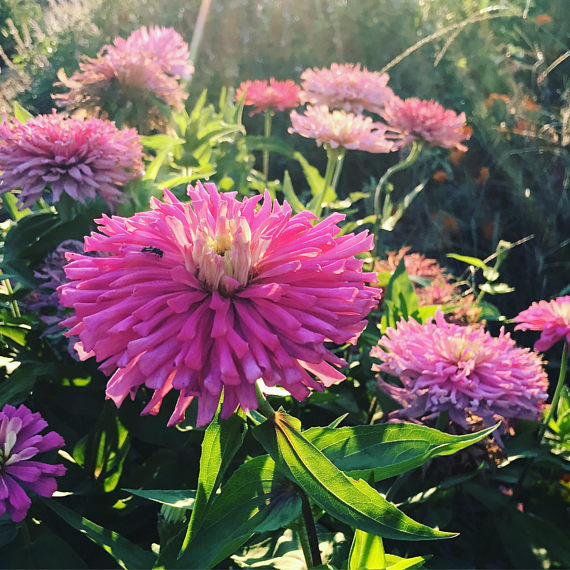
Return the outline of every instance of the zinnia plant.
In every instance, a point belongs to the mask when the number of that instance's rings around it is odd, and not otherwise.
[[[55,113],[48,115],[40,115],[23,123],[17,120],[4,119],[0,127],[0,193],[20,189],[17,203],[18,209],[25,209],[44,197],[48,203],[55,204],[65,195],[82,203],[100,196],[112,209],[123,200],[122,189],[126,183],[142,175],[142,147],[135,129],[117,129],[113,123],[99,119],[88,119],[66,118]]]
[[[65,442],[54,430],[44,435],[39,434],[48,425],[39,413],[33,413],[24,405],[17,406],[5,405],[0,411],[0,518],[7,510],[14,522],[23,521],[31,504],[31,500],[22,487],[26,487],[40,496],[51,497],[57,488],[55,477],[64,475],[67,469],[62,465],[53,465],[32,460],[37,454],[63,447]]]
[[[96,356],[104,373],[112,375],[106,392],[118,405],[143,384],[155,392],[143,413],[157,413],[165,395],[172,389],[181,391],[170,425],[181,421],[193,397],[198,397],[198,426],[210,422],[224,389],[223,418],[229,417],[239,404],[244,410],[257,408],[255,382],[262,377],[267,386],[280,385],[299,400],[345,377],[335,368],[347,364],[323,345],[327,340],[337,343],[354,342],[365,325],[365,317],[377,301],[378,290],[364,284],[376,275],[361,272],[363,262],[353,257],[372,248],[372,238],[365,233],[339,236],[337,223],[345,217],[337,213],[314,225],[315,216],[306,211],[292,217],[288,203],[280,206],[266,194],[260,210],[261,195],[238,202],[234,193],[219,194],[214,185],[188,187],[191,204],[179,202],[171,193],[165,192],[165,202],[152,199],[152,211],[135,214],[132,218],[108,217],[99,220],[100,228],[84,241],[86,251],[109,252],[105,258],[70,254],[66,273],[71,282],[60,287],[62,305],[75,308],[75,315],[62,324],[72,327],[67,334],[80,336],[76,347],[82,359]]]

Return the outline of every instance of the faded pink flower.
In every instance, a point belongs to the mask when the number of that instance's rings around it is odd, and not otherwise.
[[[385,335],[371,351],[371,356],[381,360],[382,364],[373,366],[373,370],[381,371],[400,378],[403,388],[398,387],[379,378],[379,387],[405,407],[394,415],[405,418],[417,418],[447,410],[454,422],[467,428],[466,412],[470,412],[488,421],[496,414],[506,418],[538,419],[547,396],[548,381],[541,357],[525,348],[518,348],[503,328],[498,337],[493,337],[483,329],[447,323],[439,310],[434,319],[422,325],[413,319],[400,321],[395,328],[388,328]]]
[[[57,489],[55,477],[65,475],[66,469],[62,464],[54,465],[30,460],[39,453],[63,447],[65,443],[62,437],[53,431],[41,436],[40,433],[48,425],[39,413],[32,413],[24,404],[17,407],[6,405],[0,410],[0,518],[7,510],[14,522],[19,522],[24,519],[31,504],[31,500],[23,489],[22,484],[40,496],[51,497]]]
[[[248,106],[253,106],[253,110],[249,113],[252,115],[265,111],[266,109],[282,111],[286,109],[297,107],[299,103],[299,88],[293,80],[280,81],[270,78],[269,82],[261,80],[249,81],[243,81],[236,91],[235,100],[239,100],[246,93],[244,104]]]
[[[63,105],[94,107],[100,106],[107,93],[118,87],[121,91],[121,97],[131,101],[135,104],[140,103],[141,90],[149,92],[176,110],[182,110],[187,95],[180,85],[181,80],[190,78],[194,69],[189,59],[188,45],[174,29],[154,26],[149,28],[143,27],[135,31],[126,39],[118,37],[114,39],[113,45],[105,45],[99,52],[96,58],[86,58],[80,65],[80,70],[68,78],[62,75],[60,79],[62,84],[70,89],[70,93],[54,95]]]
[[[521,312],[514,318],[514,322],[520,323],[515,328],[515,330],[530,330],[541,331],[540,337],[534,345],[534,349],[542,352],[547,350],[560,340],[565,338],[566,342],[570,344],[570,296],[561,296],[549,302],[542,300],[538,302],[534,302],[529,308]]]
[[[142,413],[157,414],[164,396],[172,389],[181,391],[168,425],[181,421],[192,398],[198,397],[198,425],[205,425],[213,416],[224,389],[222,417],[228,418],[239,404],[245,410],[256,408],[255,382],[261,377],[268,387],[280,385],[298,399],[306,398],[310,388],[319,390],[345,378],[335,367],[347,364],[324,347],[324,342],[354,342],[365,325],[365,316],[376,304],[377,290],[364,284],[376,275],[362,272],[362,261],[353,257],[372,248],[372,238],[367,233],[340,235],[337,223],[345,217],[337,213],[314,225],[315,215],[305,211],[291,217],[290,205],[272,202],[267,192],[260,208],[261,195],[236,201],[236,193],[218,193],[213,183],[189,188],[190,203],[182,203],[166,190],[164,203],[152,198],[151,211],[139,213],[130,218],[102,217],[99,230],[85,239],[85,251],[109,252],[107,257],[91,257],[70,253],[66,273],[71,282],[60,288],[62,305],[75,307],[75,315],[62,324],[71,328],[66,335],[79,334],[80,342],[75,346],[83,360],[95,355],[104,374],[112,374],[106,393],[117,405],[143,385],[155,392]]]
[[[54,113],[50,115],[40,115],[21,124],[16,118],[11,123],[5,118],[0,126],[0,194],[20,188],[17,205],[19,209],[24,209],[38,201],[48,189],[52,192],[48,199],[52,203],[58,202],[64,193],[83,203],[99,196],[112,207],[122,201],[122,187],[131,180],[141,176],[143,171],[141,143],[135,129],[117,129],[113,123],[94,118],[87,120],[63,117]]]
[[[425,101],[414,98],[402,99],[394,95],[386,104],[382,115],[388,124],[390,128],[400,133],[403,138],[400,144],[404,146],[414,140],[423,140],[433,145],[445,148],[456,148],[465,152],[468,148],[460,143],[470,138],[470,134],[465,124],[466,118],[464,113],[458,114],[450,110],[446,110],[438,103],[432,100]]]
[[[332,148],[343,147],[347,149],[360,150],[373,153],[386,153],[396,149],[397,145],[393,141],[386,139],[386,127],[382,123],[373,122],[372,118],[336,110],[331,112],[326,106],[313,107],[308,105],[303,116],[295,111],[291,112],[292,127],[288,129],[290,133],[297,133],[302,136],[315,139],[318,145],[329,144]]]
[[[324,105],[332,109],[337,108],[360,115],[365,110],[380,114],[386,102],[393,96],[393,92],[387,85],[389,78],[388,74],[369,71],[359,64],[339,64],[333,63],[330,68],[308,69],[301,74],[301,99],[303,103],[309,103],[316,106]]]

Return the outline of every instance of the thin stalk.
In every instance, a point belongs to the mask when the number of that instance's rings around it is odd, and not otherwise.
[[[12,316],[18,319],[21,315],[16,299],[13,299],[14,292],[9,279],[4,279],[3,282],[8,294],[12,298],[9,302],[11,308]]]
[[[210,7],[211,0],[202,0],[200,6],[189,50],[189,58],[192,65],[195,65],[204,30]]]
[[[272,419],[275,415],[275,411],[269,403],[263,394],[258,382],[256,382],[255,386],[257,399],[259,406],[258,411],[268,419]]]
[[[331,185],[336,192],[337,186],[341,171],[342,171],[343,163],[346,153],[346,149],[343,147],[339,147],[339,153],[337,157],[337,161],[335,170],[334,175],[332,179]]]
[[[390,213],[392,204],[391,197],[391,190],[388,184],[390,177],[398,172],[406,169],[412,165],[417,159],[420,153],[422,146],[422,141],[414,141],[409,154],[404,160],[394,165],[387,170],[381,178],[375,190],[374,199],[374,211],[375,219],[373,232],[376,236],[377,244],[376,252],[377,256],[381,255],[379,234],[381,229],[381,226],[385,219]],[[382,209],[380,203],[383,196],[383,200]]]
[[[266,139],[270,137],[271,133],[272,119],[272,111],[267,108],[264,112],[265,117],[264,126],[264,136]],[[266,147],[263,150],[263,174],[266,181],[268,179],[269,157],[269,151]]]
[[[303,493],[301,493],[302,509],[302,516],[303,524],[297,530],[305,559],[308,568],[321,566],[322,562],[315,522],[308,497]]]
[[[553,416],[558,404],[565,381],[568,359],[568,343],[565,339],[563,343],[563,347],[561,360],[560,371],[558,380],[549,411],[538,433],[538,441],[541,442],[543,438],[548,425]]]
[[[324,181],[323,188],[314,205],[312,210],[319,218],[322,210],[322,205],[328,188],[331,184],[336,167],[337,157],[341,151],[338,148],[334,149],[327,145],[327,163]]]

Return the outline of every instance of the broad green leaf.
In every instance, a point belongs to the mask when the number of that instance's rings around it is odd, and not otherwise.
[[[26,340],[26,336],[29,330],[29,326],[25,328],[20,326],[10,326],[0,325],[0,335],[8,338],[12,340],[21,346],[25,346]]]
[[[212,496],[220,485],[221,480],[231,461],[241,446],[247,430],[247,425],[242,417],[237,414],[232,415],[229,419],[223,420],[219,418],[221,407],[220,403],[220,409],[207,428],[203,439],[197,490],[195,503],[182,548],[183,552],[195,533],[203,522]]]
[[[386,569],[386,561],[382,538],[356,529],[348,561],[348,570],[377,569],[382,570]]]
[[[113,557],[122,568],[127,569],[145,569],[153,567],[155,558],[151,552],[143,549],[117,533],[104,528],[81,516],[74,511],[66,507],[54,500],[44,500],[43,502],[66,522],[100,546]]]
[[[12,104],[15,118],[22,123],[26,123],[28,120],[33,118],[33,115],[25,109],[22,105],[15,101],[14,100]]]
[[[312,210],[314,206],[314,200],[318,199],[323,189],[324,181],[324,177],[321,176],[317,168],[311,165],[300,152],[295,152],[293,158],[299,162],[303,170],[304,174],[313,196],[313,199],[307,208],[308,209]],[[332,186],[329,186],[324,197],[323,202],[328,203],[332,203],[338,198]]]
[[[32,213],[32,211],[27,208],[22,210],[18,210],[17,205],[17,197],[9,192],[2,195],[1,199],[5,209],[9,212],[12,219],[18,221],[22,218]]]
[[[446,257],[452,258],[465,263],[469,265],[472,265],[480,268],[486,270],[491,268],[485,264],[483,260],[475,257],[462,255],[452,253],[448,253]]]
[[[385,558],[386,560],[386,570],[409,570],[423,568],[425,561],[431,556],[417,556],[409,559],[400,557],[394,555],[386,554]]]
[[[405,268],[404,258],[402,258],[396,268],[386,287],[384,297],[384,312],[381,323],[383,332],[388,326],[395,326],[398,321],[402,318],[407,319],[412,317],[419,321],[419,305],[412,282],[410,280]]]
[[[303,436],[341,470],[347,472],[356,477],[367,477],[373,472],[375,481],[386,479],[420,466],[433,457],[451,455],[489,436],[497,427],[496,425],[476,433],[459,436],[450,435],[422,425],[402,423],[382,424],[344,427],[335,429],[315,427],[303,432]]]
[[[478,301],[477,306],[481,308],[481,311],[479,319],[482,320],[500,320],[504,318],[499,309],[495,305],[490,303],[486,301]]]
[[[140,137],[141,142],[145,147],[156,150],[162,150],[166,148],[171,149],[178,145],[184,144],[186,142],[183,138],[173,137],[162,134],[158,134],[156,135],[146,136]]]
[[[33,363],[23,363],[4,380],[0,384],[0,408],[7,404],[18,404],[27,398],[33,389],[34,385],[39,378],[58,374],[58,368],[53,364],[39,363],[35,362]]]
[[[154,490],[132,489],[125,488],[124,491],[140,497],[176,508],[181,508],[192,509],[195,501],[196,491],[194,490]]]
[[[294,191],[288,170],[285,170],[282,186],[282,191],[285,198],[295,212],[299,213],[306,209],[303,204],[298,198]]]
[[[418,523],[399,510],[363,480],[356,480],[348,476],[339,469],[294,427],[295,419],[280,411],[271,419],[253,429],[253,433],[276,461],[280,469],[289,474],[314,502],[332,516],[351,526],[372,534],[389,538],[404,540],[423,540],[452,537],[456,534],[439,531]]]

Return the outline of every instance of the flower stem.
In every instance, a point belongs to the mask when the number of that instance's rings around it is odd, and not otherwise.
[[[9,302],[11,308],[12,316],[16,318],[20,317],[21,315],[18,305],[17,301],[13,298],[14,292],[11,284],[9,279],[4,279],[3,282],[6,289],[9,297],[11,298]]]
[[[265,118],[264,123],[264,136],[266,139],[270,137],[271,133],[272,119],[272,112],[269,108],[264,111]],[[269,157],[269,151],[266,147],[263,150],[263,174],[266,181],[268,179]]]
[[[200,6],[189,50],[189,58],[192,65],[195,65],[204,30],[210,7],[211,0],[201,0]]]
[[[317,567],[322,565],[322,561],[319,546],[317,531],[309,500],[305,493],[301,493],[302,509],[302,516],[303,524],[298,526],[297,531],[307,566],[309,568]]]
[[[374,197],[374,211],[375,219],[373,231],[376,237],[376,255],[379,256],[383,253],[380,237],[380,232],[384,221],[390,215],[392,208],[391,189],[388,183],[391,176],[398,172],[408,168],[416,161],[420,153],[422,146],[421,141],[414,141],[409,154],[404,160],[399,162],[388,169],[381,178],[376,187]],[[383,197],[383,205],[380,204]]]
[[[543,438],[548,425],[553,416],[558,404],[565,381],[568,359],[568,342],[564,340],[561,360],[559,377],[549,411],[538,433],[538,441],[541,442]]]
[[[275,414],[275,411],[269,403],[263,394],[258,382],[257,381],[255,385],[257,400],[258,400],[259,408],[258,407],[259,412],[269,419],[273,418]]]
[[[336,192],[337,186],[341,171],[342,171],[343,163],[346,153],[346,149],[343,147],[339,147],[339,152],[336,158],[336,166],[333,178],[332,179],[331,185]]]
[[[326,146],[327,156],[327,163],[322,191],[316,201],[315,199],[312,210],[319,218],[321,213],[323,204],[326,194],[328,188],[331,184],[335,170],[337,166],[337,160],[341,152],[340,148],[334,149],[328,145]]]

